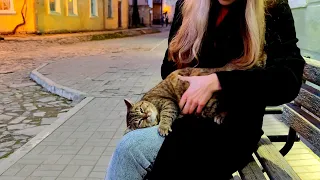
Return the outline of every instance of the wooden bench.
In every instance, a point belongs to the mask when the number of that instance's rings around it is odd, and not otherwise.
[[[283,105],[281,110],[282,114],[279,120],[286,124],[289,128],[289,133],[286,137],[286,144],[279,152],[270,139],[274,139],[278,140],[283,138],[268,137],[263,135],[258,145],[258,150],[253,155],[252,161],[243,169],[234,174],[233,179],[254,180],[261,180],[268,179],[275,180],[300,179],[299,177],[288,163],[283,156],[287,154],[297,139],[297,134],[304,139],[313,147],[311,150],[319,152],[320,150],[320,91],[318,90],[320,85],[320,61],[306,59],[307,63],[304,70],[304,81],[299,94],[293,102]],[[275,113],[279,112],[279,109],[271,108],[267,108],[265,112],[269,112]]]

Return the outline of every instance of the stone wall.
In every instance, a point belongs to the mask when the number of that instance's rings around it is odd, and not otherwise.
[[[296,30],[297,32],[297,36],[299,40],[298,45],[301,49],[301,51],[303,56],[308,56],[314,59],[320,60],[320,0],[289,0],[290,7],[292,8],[292,12],[294,17]]]

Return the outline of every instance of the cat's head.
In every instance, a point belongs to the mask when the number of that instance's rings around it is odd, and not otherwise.
[[[149,127],[153,126],[157,124],[157,120],[158,112],[155,106],[151,103],[147,101],[140,101],[136,103],[133,103],[126,99],[124,99],[124,101],[127,107],[127,114],[126,119],[127,125],[127,129],[125,132],[125,134],[132,130],[138,129],[141,128]]]

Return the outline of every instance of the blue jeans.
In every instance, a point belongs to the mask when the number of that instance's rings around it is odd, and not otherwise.
[[[150,168],[155,160],[159,150],[164,140],[164,138],[159,135],[157,130],[159,126],[155,126],[149,128],[139,129],[130,132],[125,135],[118,144],[112,156],[108,167],[106,176],[104,180],[143,180],[147,173]]]

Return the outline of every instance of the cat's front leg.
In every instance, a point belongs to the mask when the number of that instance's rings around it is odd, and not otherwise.
[[[160,122],[158,131],[161,136],[166,136],[170,133],[168,132],[172,132],[171,125],[163,123]]]
[[[179,113],[179,111],[178,107],[174,102],[168,101],[164,103],[160,112],[160,117],[159,128],[158,130],[160,135],[162,136],[166,136],[172,131],[171,127],[173,122],[177,117]]]

